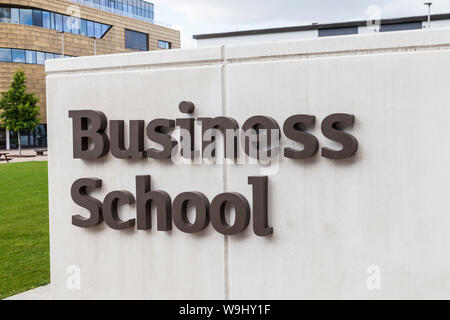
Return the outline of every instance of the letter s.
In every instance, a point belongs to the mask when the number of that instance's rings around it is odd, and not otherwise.
[[[316,154],[319,148],[319,143],[316,137],[309,133],[305,132],[305,130],[311,127],[314,127],[315,121],[315,117],[310,115],[298,115],[294,115],[288,118],[284,123],[283,130],[287,138],[300,143],[304,145],[304,150],[297,150],[290,148],[284,148],[284,156],[288,158],[295,159],[304,159],[309,158]]]
[[[79,215],[72,216],[72,224],[79,227],[84,228],[92,227],[100,224],[103,222],[102,207],[102,202],[91,196],[87,195],[86,189],[87,187],[96,188],[100,188],[102,185],[102,180],[95,178],[83,178],[75,181],[71,188],[71,196],[74,202],[80,206],[86,209],[90,212],[90,218],[85,218]]]
[[[341,130],[345,128],[353,126],[354,122],[354,115],[339,113],[330,115],[323,120],[321,128],[323,135],[329,139],[335,141],[339,143],[343,146],[341,150],[334,150],[324,147],[321,152],[322,157],[330,159],[340,159],[349,158],[353,156],[357,151],[358,147],[358,142],[355,137]]]

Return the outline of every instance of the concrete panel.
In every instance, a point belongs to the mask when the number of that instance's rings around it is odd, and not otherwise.
[[[223,237],[209,229],[197,235],[184,234],[175,228],[170,232],[157,232],[153,223],[153,231],[138,231],[134,229],[120,232],[108,228],[105,224],[93,229],[81,229],[71,225],[71,216],[75,214],[86,215],[86,211],[72,202],[70,195],[71,184],[77,179],[83,177],[97,177],[103,180],[103,188],[91,194],[102,200],[106,193],[115,190],[127,190],[135,194],[135,175],[152,175],[152,190],[166,190],[172,198],[184,191],[201,191],[211,198],[222,191],[222,167],[176,166],[169,161],[141,160],[118,160],[110,155],[98,161],[73,160],[72,155],[72,121],[68,116],[68,110],[92,109],[103,111],[109,119],[124,120],[142,119],[148,122],[156,118],[173,119],[186,116],[179,112],[178,105],[181,100],[195,101],[198,108],[195,116],[207,116],[221,113],[221,88],[219,66],[210,65],[202,67],[80,74],[51,75],[47,79],[49,102],[49,161],[52,298],[101,298],[174,299],[190,297],[197,299],[213,298],[224,299],[223,260]],[[81,290],[68,290],[66,283],[68,278],[67,269],[71,265],[79,266],[81,273]],[[125,206],[120,209],[122,219],[135,217],[135,206],[129,207]]]
[[[399,31],[394,33],[374,34],[362,34],[357,36],[351,35],[329,37],[310,40],[293,41],[281,43],[264,43],[234,46],[228,46],[226,52],[226,58],[229,60],[238,60],[262,58],[270,59],[275,57],[282,58],[296,55],[301,56],[312,57],[318,55],[336,54],[349,55],[367,52],[376,52],[391,51],[395,50],[402,51],[414,48],[443,46],[442,45],[448,46],[449,42],[448,38],[449,28],[441,29]]]
[[[249,228],[243,235],[231,237],[229,250],[231,299],[385,298],[449,298],[450,276],[450,256],[446,254],[449,235],[450,219],[445,213],[450,174],[445,168],[450,158],[450,149],[442,145],[450,136],[447,125],[448,109],[446,98],[450,82],[449,65],[450,51],[439,52],[391,54],[234,64],[227,65],[227,114],[236,118],[240,124],[254,114],[271,116],[282,126],[285,119],[294,114],[316,115],[316,126],[311,132],[318,138],[321,147],[337,147],[320,133],[320,122],[329,114],[342,112],[356,115],[356,124],[351,131],[359,141],[359,150],[354,158],[340,161],[325,159],[318,155],[308,160],[292,160],[281,157],[279,168],[269,176],[269,209],[274,235],[266,238],[257,238]],[[247,184],[247,175],[261,175],[261,167],[248,165],[228,167],[228,189],[241,192],[251,200],[251,190]],[[366,283],[369,276],[366,271],[370,265],[380,266],[382,274],[382,290],[368,290]],[[281,145],[296,146],[284,137]]]

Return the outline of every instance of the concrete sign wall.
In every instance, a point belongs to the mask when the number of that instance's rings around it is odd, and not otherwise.
[[[348,36],[293,42],[152,52],[53,60],[47,62],[51,268],[51,295],[56,298],[232,299],[377,298],[450,298],[450,219],[447,202],[450,186],[450,155],[448,121],[450,114],[448,91],[450,84],[450,29],[372,35]],[[269,167],[256,163],[182,164],[172,159],[119,159],[108,152],[105,156],[90,160],[73,158],[74,122],[68,112],[80,110],[101,111],[108,120],[105,135],[110,136],[111,120],[125,120],[125,147],[129,140],[128,130],[131,120],[144,120],[146,125],[155,119],[232,117],[240,127],[252,116],[271,117],[281,128],[280,155]],[[249,176],[268,176],[268,225],[274,232],[263,237],[255,234],[252,219],[244,232],[225,237],[210,224],[198,233],[185,233],[174,225],[171,231],[158,231],[156,211],[152,209],[152,230],[137,230],[136,226],[116,231],[105,222],[89,229],[72,225],[72,216],[89,217],[89,212],[71,200],[71,187],[80,178],[102,179],[101,188],[86,188],[88,194],[102,202],[107,194],[116,190],[126,190],[136,197],[136,176],[151,175],[151,190],[165,190],[173,201],[182,192],[195,191],[203,193],[210,202],[222,192],[237,192],[247,199],[253,220],[256,211]],[[358,151],[350,157],[338,160],[322,157],[323,147],[338,151],[342,145],[326,137],[320,128],[327,117],[337,113],[354,115],[354,124],[342,130],[358,140]],[[302,145],[286,137],[282,124],[293,115],[315,116],[315,123],[306,130],[319,141],[318,153],[306,159],[289,159],[282,154],[286,147],[302,151]],[[136,204],[119,203],[117,218],[124,221],[136,218]],[[192,101],[195,105],[194,114],[182,114],[179,109],[180,101]],[[145,148],[162,148],[145,137]],[[188,219],[195,222],[196,212],[189,206]]]

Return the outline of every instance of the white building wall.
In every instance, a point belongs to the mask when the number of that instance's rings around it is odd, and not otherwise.
[[[50,60],[46,63],[48,100],[50,232],[51,256],[51,296],[55,298],[120,298],[249,299],[356,298],[366,299],[417,298],[450,298],[450,276],[448,194],[450,187],[450,155],[448,123],[448,88],[450,84],[450,28],[420,32],[413,31],[241,46],[231,46]],[[281,158],[278,169],[271,171],[255,165],[175,165],[169,161],[143,160],[118,160],[109,155],[97,161],[74,160],[72,156],[72,126],[68,110],[91,109],[103,111],[109,119],[119,120],[167,118],[179,118],[178,103],[182,100],[194,101],[196,108],[195,117],[230,116],[241,124],[252,115],[265,115],[274,118],[281,126],[286,118],[294,114],[316,115],[316,126],[311,131],[319,140],[321,147],[340,148],[321,134],[320,123],[329,114],[343,112],[355,115],[355,126],[349,131],[360,141],[356,157],[339,162],[317,156],[309,160],[297,161]],[[224,190],[243,193],[251,204],[252,198],[247,176],[269,174],[269,218],[274,234],[263,238],[255,236],[250,226],[244,233],[230,237],[221,236],[210,227],[196,235],[185,234],[174,228],[171,232],[143,231],[114,231],[104,225],[88,230],[71,225],[71,215],[87,213],[70,199],[70,186],[77,178],[94,176],[103,179],[103,188],[91,194],[101,199],[107,192],[125,189],[135,193],[134,178],[143,174],[152,174],[152,188],[166,190],[173,198],[182,191],[202,191],[210,200]],[[69,290],[67,268],[74,265],[81,269],[80,290]],[[369,290],[367,268],[376,265],[381,282],[380,290]],[[122,218],[135,217],[135,207],[125,206],[119,211]],[[299,146],[283,137],[282,146]]]
[[[440,28],[446,28],[450,27],[450,20],[438,20],[436,21],[431,21],[431,29]],[[422,25],[423,25],[423,28],[428,28],[428,21],[424,21]]]

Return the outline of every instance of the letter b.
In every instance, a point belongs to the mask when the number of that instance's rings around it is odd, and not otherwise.
[[[109,140],[104,131],[107,125],[107,119],[103,112],[88,110],[81,110],[77,111],[69,111],[69,117],[72,118],[73,128],[73,157],[76,159],[86,159],[86,160],[99,158],[105,156],[109,150]],[[92,144],[92,149],[89,148],[90,141]]]

